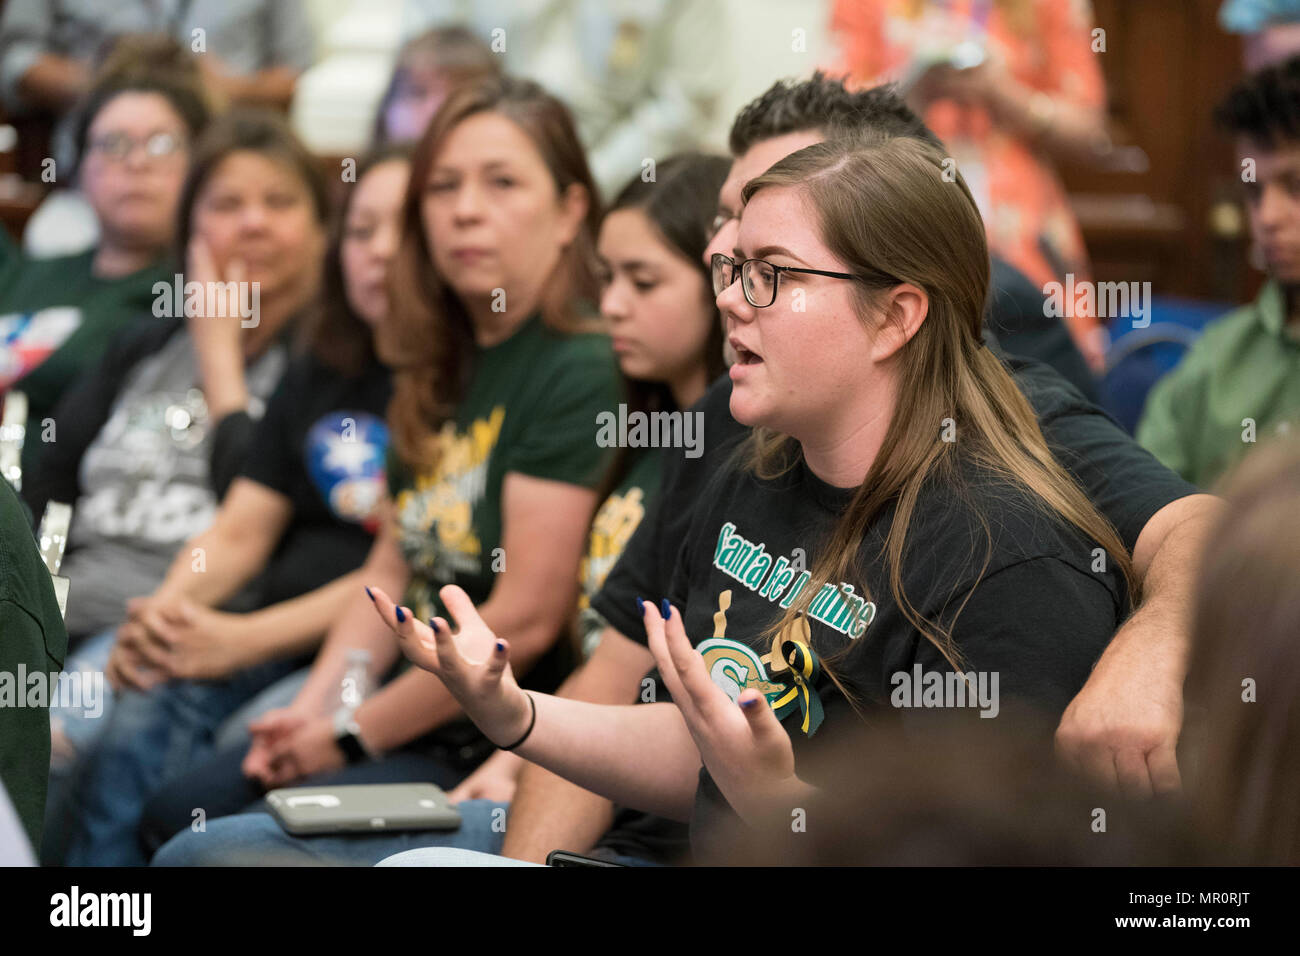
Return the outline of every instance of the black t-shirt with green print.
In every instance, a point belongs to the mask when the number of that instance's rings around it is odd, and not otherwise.
[[[95,366],[121,331],[138,322],[159,322],[152,314],[155,282],[171,280],[174,268],[165,258],[122,277],[102,278],[93,273],[94,249],[76,255],[34,260],[16,251],[0,261],[0,394],[12,388],[25,392],[29,404],[28,433],[23,456],[24,471],[29,470],[39,446],[40,427],[66,389],[82,374]]]
[[[855,492],[821,482],[801,461],[779,478],[760,479],[733,460],[704,487],[681,548],[669,593],[715,682],[735,699],[746,686],[760,689],[772,702],[793,742],[797,772],[803,773],[813,748],[837,742],[857,724],[856,708],[877,720],[912,722],[943,711],[1002,718],[1051,747],[1051,732],[1109,641],[1125,610],[1126,589],[1112,561],[1097,562],[1096,544],[1050,513],[1031,494],[965,459],[957,461],[961,482],[934,476],[917,497],[899,567],[903,594],[921,617],[949,631],[973,682],[958,700],[954,670],[939,649],[916,628],[893,598],[884,547],[896,504],[888,504],[870,523],[858,550],[857,571],[843,593],[828,584],[818,591],[807,616],[788,633],[832,665],[852,704],[823,671],[807,681],[812,694],[803,696],[772,642],[762,637],[810,582],[810,572]],[[690,830],[696,860],[715,860],[727,853],[716,841],[730,806],[704,769]],[[813,786],[832,786],[833,780],[812,779]]]

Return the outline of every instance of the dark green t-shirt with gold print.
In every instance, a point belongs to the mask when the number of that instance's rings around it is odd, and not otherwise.
[[[505,341],[476,351],[471,382],[453,420],[443,424],[438,464],[432,472],[418,476],[390,460],[390,482],[399,546],[413,574],[403,602],[424,621],[442,610],[436,599],[438,589],[453,582],[463,588],[477,605],[488,598],[497,572],[504,570],[511,557],[503,552],[502,489],[505,475],[510,472],[590,487],[598,484],[610,452],[596,444],[598,414],[617,408],[620,392],[616,366],[606,335],[587,333],[566,336],[549,330],[536,315]]]
[[[628,541],[642,520],[651,501],[658,492],[662,475],[662,453],[660,449],[634,449],[626,471],[617,486],[597,508],[588,537],[587,548],[579,568],[578,637],[583,659],[591,656],[607,623],[601,615],[591,607],[591,600],[600,590],[609,571],[619,559]]]

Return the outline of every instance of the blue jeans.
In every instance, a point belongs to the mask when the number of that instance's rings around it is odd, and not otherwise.
[[[372,866],[384,858],[407,850],[432,847],[455,848],[497,854],[503,845],[507,805],[485,800],[460,802],[461,827],[450,831],[416,831],[330,836],[295,837],[285,832],[268,812],[246,813],[209,820],[204,831],[185,830],[170,839],[153,858],[153,866],[333,865],[346,866]]]
[[[49,708],[52,734],[57,728],[72,753],[54,753],[51,759],[45,815],[45,835],[41,847],[42,861],[54,864],[63,863],[73,820],[78,812],[76,784],[82,769],[84,755],[91,751],[108,722],[116,693],[103,675],[115,638],[116,628],[109,628],[83,642],[65,660],[64,673],[81,675],[82,680],[95,679],[100,693],[95,707],[70,705],[52,701]]]
[[[101,695],[93,708],[86,706],[73,706],[52,702],[49,709],[52,721],[57,721],[67,739],[79,754],[89,749],[107,722],[107,716],[111,710],[115,694],[111,684],[101,677]],[[85,641],[66,659],[63,670],[67,674],[78,673],[82,675],[103,674],[116,638],[116,628],[109,628]],[[51,772],[63,769],[57,761]]]
[[[136,835],[143,803],[160,787],[212,752],[217,727],[246,701],[299,666],[295,660],[266,662],[220,681],[198,682],[173,682],[144,693],[129,691],[119,694],[106,725],[74,781],[76,817],[70,821],[72,830],[64,862],[68,865],[142,865],[147,862]]]

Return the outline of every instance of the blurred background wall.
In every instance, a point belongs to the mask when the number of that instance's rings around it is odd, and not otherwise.
[[[1059,168],[1080,221],[1098,280],[1151,281],[1155,294],[1227,302],[1242,302],[1257,289],[1261,276],[1248,265],[1248,246],[1230,143],[1213,129],[1210,111],[1243,70],[1240,38],[1224,32],[1216,18],[1222,0],[1091,0],[1095,24],[1105,31],[1106,50],[1098,56],[1106,81],[1114,150],[1102,163]],[[398,45],[456,5],[454,0],[303,0],[316,37],[316,63],[300,77],[291,111],[296,129],[327,162],[363,151]],[[697,145],[722,150],[734,112],[779,77],[802,76],[838,61],[829,30],[830,0],[691,0],[697,6],[719,6],[724,27],[707,44],[714,55],[698,68],[724,71],[712,117],[696,130]],[[15,132],[0,131],[0,175],[0,220],[16,236],[41,197],[40,162],[49,154],[48,127],[38,119],[10,117]]]

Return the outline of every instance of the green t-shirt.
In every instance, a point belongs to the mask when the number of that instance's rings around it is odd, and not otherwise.
[[[25,828],[35,853],[39,854],[51,752],[49,698],[58,686],[51,680],[63,667],[68,640],[49,573],[40,557],[35,539],[15,493],[6,481],[0,480],[0,777]]]
[[[85,370],[99,360],[114,337],[128,325],[143,318],[152,321],[155,282],[170,280],[175,269],[164,259],[140,270],[117,278],[99,278],[92,273],[94,249],[77,255],[35,260],[16,253],[0,259],[0,394],[12,387],[25,392],[29,405],[28,431],[23,454],[24,473],[28,472],[40,439],[40,422],[49,415],[66,388]]]
[[[1254,302],[1212,322],[1175,369],[1159,381],[1151,391],[1137,433],[1137,440],[1173,471],[1202,488],[1209,488],[1250,450],[1277,435],[1300,432],[1300,336],[1287,326],[1283,289],[1274,281],[1266,284]]]
[[[599,613],[590,607],[590,600],[600,589],[607,575],[622,554],[628,541],[643,518],[651,500],[658,492],[662,477],[662,452],[658,449],[634,450],[630,466],[618,485],[599,506],[593,520],[586,550],[579,569],[580,584],[578,634],[584,658],[590,656],[606,623]]]
[[[495,573],[504,570],[509,558],[501,549],[502,531],[501,497],[504,477],[511,472],[589,487],[597,485],[609,456],[596,442],[598,414],[616,408],[619,394],[618,374],[607,337],[597,334],[559,335],[534,316],[506,341],[476,351],[472,380],[453,420],[446,423],[438,437],[441,452],[434,472],[415,476],[390,458],[389,482],[395,506],[398,543],[413,575],[403,601],[423,620],[442,611],[436,599],[437,589],[453,583],[462,587],[476,604],[486,600],[493,586]]]

